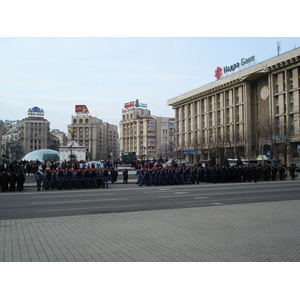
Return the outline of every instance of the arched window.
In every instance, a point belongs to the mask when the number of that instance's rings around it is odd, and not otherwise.
[[[85,119],[85,124],[89,124],[89,119]]]

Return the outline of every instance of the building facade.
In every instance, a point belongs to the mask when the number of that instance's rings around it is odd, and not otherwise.
[[[50,135],[51,134],[55,136],[59,139],[59,144],[62,145],[67,145],[68,139],[66,133],[61,131],[58,129],[53,129],[50,131]]]
[[[50,122],[43,118],[32,118],[28,117],[18,122],[18,129],[20,137],[20,141],[24,154],[28,153],[35,150],[44,149],[49,149],[58,150],[59,144],[59,139],[55,136],[50,133]]]
[[[176,144],[175,143],[176,136],[175,127],[175,118],[159,117],[151,115],[150,110],[143,108],[134,106],[122,110],[122,119],[119,124],[120,128],[120,150],[122,159],[128,161],[132,159],[153,159],[173,157]]]
[[[44,111],[37,107],[35,107],[28,110],[28,117],[20,121],[5,121],[4,125],[5,131],[2,135],[2,141],[1,146],[2,150],[2,154],[4,154],[12,159],[19,159],[26,154],[35,150],[45,149],[49,149],[58,150],[59,144],[59,139],[50,133],[50,122],[44,118]]]
[[[68,139],[71,140],[73,139],[79,146],[85,146],[87,151],[86,155],[86,159],[90,161],[92,160],[99,161],[97,160],[118,159],[119,157],[119,141],[118,126],[114,125],[104,122],[100,119],[91,116],[86,114],[81,114],[79,115],[72,116],[72,124],[68,125]]]
[[[278,159],[283,163],[299,162],[299,147],[300,141],[299,137],[300,119],[299,109],[300,69],[300,47],[291,51],[241,70],[238,69],[235,73],[187,93],[171,99],[167,102],[175,111],[177,138],[176,150],[178,157],[183,156],[187,161],[195,163],[205,160],[209,160],[213,157],[220,163],[227,158],[255,158],[260,154],[267,154],[270,159]],[[238,63],[223,69],[224,72],[232,71],[241,64]],[[219,75],[222,70],[219,66],[216,71]],[[243,62],[247,63],[247,59]]]

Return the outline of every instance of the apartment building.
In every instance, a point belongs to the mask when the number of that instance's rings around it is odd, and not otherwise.
[[[132,159],[147,159],[172,158],[174,154],[176,140],[175,123],[175,118],[161,117],[153,116],[147,108],[140,107],[140,105],[136,104],[122,110],[122,119],[119,124],[120,128],[120,150],[122,159],[128,161]]]
[[[80,146],[85,146],[87,150],[86,157],[87,160],[104,160],[111,159],[111,160],[119,158],[119,141],[118,126],[110,124],[90,115],[86,114],[78,114],[72,117],[71,123],[68,127],[68,140],[74,140]]]

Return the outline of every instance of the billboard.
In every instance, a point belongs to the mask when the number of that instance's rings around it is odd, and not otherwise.
[[[124,104],[124,109],[129,108],[135,107],[138,108],[147,108],[147,104],[145,103],[139,103],[139,100],[138,99],[135,101],[128,102]]]
[[[128,102],[124,104],[124,108],[127,108],[134,107],[134,101],[130,101],[132,102]]]
[[[30,108],[27,113],[29,117],[30,118],[39,117],[43,117],[44,115],[44,110],[37,107],[32,107],[34,108]]]
[[[78,114],[89,114],[89,112],[86,106],[87,105],[75,105],[75,113]]]

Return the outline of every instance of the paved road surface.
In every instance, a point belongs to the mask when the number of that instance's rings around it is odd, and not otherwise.
[[[32,187],[21,193],[4,193],[0,194],[0,220],[9,219],[83,215],[103,213],[124,212],[150,210],[227,205],[232,204],[241,204],[257,202],[268,202],[294,200],[299,200],[300,188],[299,181],[285,181],[250,183],[210,184],[171,186],[162,186],[140,187],[134,184],[122,185],[124,184],[111,184],[109,189],[67,190],[42,191],[38,192]]]
[[[179,187],[172,192],[153,187],[148,188],[140,187],[140,197],[135,197],[134,202],[150,202],[143,197],[152,197],[157,202],[183,202],[181,209],[159,209],[128,211],[121,213],[98,213],[99,208],[93,209],[87,214],[80,211],[80,215],[53,217],[40,216],[33,218],[0,220],[0,261],[10,261],[65,262],[70,261],[93,262],[134,261],[161,262],[168,261],[219,262],[223,261],[248,262],[266,262],[270,261],[289,262],[300,262],[300,205],[298,187],[299,181],[290,181],[282,184],[278,182],[269,182],[264,194],[257,192],[259,186],[264,187],[266,183],[248,184],[249,188],[245,190],[243,186],[218,185],[207,187]],[[56,196],[50,192],[30,192],[27,197]],[[120,185],[119,191],[124,198],[129,198],[129,193]],[[242,204],[234,202],[242,198],[252,200]],[[42,206],[49,209],[53,208],[52,204],[43,203]],[[33,200],[39,202],[49,202],[49,198]],[[83,199],[75,196],[76,190],[72,197],[74,201]],[[187,191],[190,198],[185,202],[186,194],[180,194]],[[216,203],[223,201],[222,205],[212,205],[209,201]],[[250,199],[251,193],[257,197],[256,201]],[[201,189],[203,193],[195,193],[196,188]],[[56,204],[55,209],[60,206]],[[3,195],[0,201],[3,202]]]

